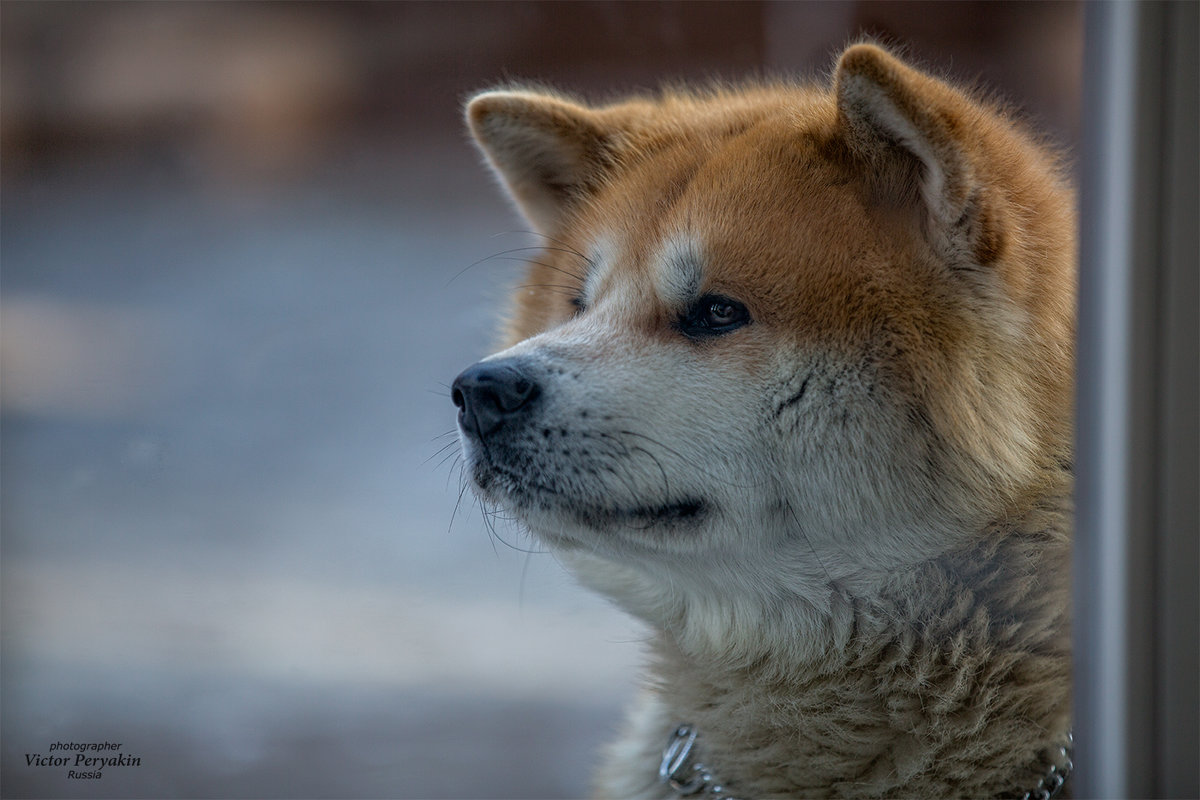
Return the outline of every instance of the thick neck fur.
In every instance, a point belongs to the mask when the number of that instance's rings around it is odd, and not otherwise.
[[[1017,796],[1033,787],[1049,765],[1046,752],[1062,743],[1070,717],[1069,569],[1070,508],[1065,499],[1054,506],[1037,505],[1019,519],[986,531],[976,544],[897,574],[870,599],[851,597],[834,589],[823,654],[796,660],[797,647],[781,647],[745,661],[699,657],[667,629],[656,632],[650,702],[633,724],[642,742],[635,753],[623,747],[603,774],[620,777],[601,789],[601,797],[671,797],[654,783],[658,755],[674,725],[691,722],[700,732],[700,757],[735,797],[806,797]]]

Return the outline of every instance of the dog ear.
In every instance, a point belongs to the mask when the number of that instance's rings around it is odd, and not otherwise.
[[[467,123],[478,145],[524,215],[540,232],[549,233],[556,229],[564,214],[597,183],[610,154],[610,140],[594,112],[582,106],[554,96],[528,91],[489,91],[474,96],[466,106]]]
[[[838,60],[835,77],[838,116],[852,151],[867,162],[875,181],[875,191],[884,201],[902,205],[915,201],[923,204],[933,224],[946,231],[962,224],[972,202],[975,180],[963,143],[957,140],[972,106],[951,87],[913,69],[876,45],[860,44],[849,47]]]

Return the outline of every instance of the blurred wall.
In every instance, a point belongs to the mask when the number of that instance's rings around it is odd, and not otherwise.
[[[228,169],[283,170],[301,167],[330,138],[366,126],[411,135],[459,136],[458,102],[466,92],[503,80],[532,79],[602,96],[625,89],[652,87],[664,79],[827,72],[838,47],[863,34],[900,46],[910,55],[950,74],[998,90],[1068,143],[1077,138],[1081,50],[1081,5],[1069,2],[746,2],[578,2],[226,3],[8,2],[3,8],[0,141],[8,175],[45,163],[65,152],[156,148],[208,158]]]

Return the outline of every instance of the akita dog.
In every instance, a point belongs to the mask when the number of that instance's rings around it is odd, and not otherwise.
[[[839,57],[830,88],[776,83],[665,92],[595,108],[551,92],[519,88],[483,92],[466,105],[469,128],[503,185],[544,240],[515,299],[508,348],[466,369],[452,384],[466,469],[478,497],[514,516],[589,585],[650,625],[652,658],[645,693],[599,771],[599,797],[666,798],[691,791],[718,797],[980,797],[1056,791],[1069,770],[1071,659],[1069,616],[1075,243],[1074,196],[1057,158],[995,105],[916,70],[878,46],[858,43]]]

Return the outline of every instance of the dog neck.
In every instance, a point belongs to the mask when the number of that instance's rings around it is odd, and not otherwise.
[[[818,641],[804,644],[779,642],[779,631],[790,614],[786,596],[763,612],[770,646],[739,652],[697,651],[683,624],[660,626],[653,643],[653,681],[659,707],[655,745],[659,752],[674,726],[687,721],[704,733],[704,750],[732,794],[749,797],[794,794],[817,797],[830,793],[983,796],[1026,791],[1045,775],[1047,752],[1057,752],[1070,728],[1069,548],[1068,509],[1038,509],[1017,526],[984,537],[981,543],[899,573],[870,598],[856,597],[833,586],[824,626],[813,625],[811,603],[795,598],[796,630]]]
[[[697,746],[698,732],[692,725],[682,724],[674,730],[663,752],[658,772],[659,781],[681,797],[702,797],[711,800],[736,800],[722,783],[718,772],[698,760]],[[1046,752],[1043,775],[1035,785],[1021,795],[1022,800],[1050,800],[1060,795],[1073,770],[1073,735],[1068,731],[1059,747],[1053,752]]]

